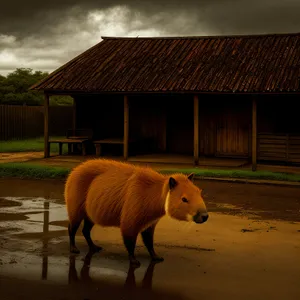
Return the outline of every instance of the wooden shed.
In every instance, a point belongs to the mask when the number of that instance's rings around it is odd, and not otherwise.
[[[48,130],[48,115],[49,95],[67,94],[73,97],[76,109],[74,120],[74,128],[93,128],[94,140],[116,139],[121,141],[124,160],[130,155],[137,155],[149,153],[162,153],[190,155],[197,165],[201,156],[244,158],[252,162],[254,171],[258,160],[300,163],[300,128],[298,103],[300,88],[300,33],[298,34],[276,34],[241,36],[154,37],[136,38],[102,37],[102,41],[53,72],[48,77],[34,85],[31,89],[43,90],[45,94],[45,157],[49,157]]]

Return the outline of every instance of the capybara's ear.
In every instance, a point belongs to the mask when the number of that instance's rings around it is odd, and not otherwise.
[[[172,189],[176,187],[177,183],[177,181],[172,177],[170,177],[169,180],[169,185],[170,189]]]
[[[186,177],[191,181],[193,182],[195,174],[193,173],[190,174]]]

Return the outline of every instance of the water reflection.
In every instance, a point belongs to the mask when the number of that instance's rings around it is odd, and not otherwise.
[[[88,252],[84,259],[83,265],[80,272],[80,279],[79,279],[76,268],[76,256],[70,254],[69,261],[69,276],[68,280],[69,284],[72,284],[80,282],[85,283],[93,283],[93,281],[89,274],[90,270],[91,260],[95,252]],[[160,262],[150,262],[144,276],[141,288],[151,290],[152,288],[152,283],[155,265]],[[124,286],[128,290],[137,288],[135,277],[135,273],[136,267],[132,266],[129,263],[129,267],[127,275]]]
[[[124,285],[117,285],[104,280],[102,281],[97,280],[93,280],[90,275],[90,267],[92,258],[95,253],[89,252],[84,259],[83,265],[80,271],[80,275],[79,277],[76,268],[76,256],[72,255],[69,258],[69,266],[68,283],[78,287],[78,284],[82,284],[89,287],[93,286],[97,287],[97,288],[103,297],[103,294],[107,294],[111,297],[108,299],[116,299],[121,296],[124,299],[140,299],[151,296],[152,299],[155,296],[156,299],[182,299],[179,295],[175,296],[164,293],[160,293],[152,291],[152,284],[155,265],[160,262],[150,262],[147,268],[140,287],[137,286],[136,282],[135,273],[136,267],[134,267],[129,264],[129,267]]]
[[[126,299],[130,300],[139,299],[167,299],[178,300],[184,299],[177,293],[169,293],[153,291],[152,288],[153,277],[155,266],[160,262],[150,262],[146,270],[140,287],[137,286],[135,275],[136,266],[134,267],[129,264],[128,272],[123,284],[117,284],[110,280],[105,275],[100,281],[99,278],[92,278],[90,275],[90,267],[94,252],[88,252],[84,258],[83,264],[80,270],[80,274],[77,273],[76,264],[76,259],[78,256],[70,254],[69,259],[68,284],[72,286],[72,289],[79,290],[86,295],[93,293],[99,294],[100,296],[108,295],[110,299]],[[42,274],[41,276],[42,280],[47,280],[48,272],[48,244],[50,239],[49,222],[50,201],[44,201],[43,223],[42,252],[43,250],[42,267]],[[120,281],[118,277],[116,281]]]
[[[141,287],[146,290],[150,290],[152,289],[152,285],[154,270],[156,264],[160,262],[150,262],[143,278]],[[135,268],[130,266],[129,268],[127,277],[125,283],[125,288],[130,289],[134,289],[137,287],[135,277]]]
[[[49,229],[49,212],[50,204],[48,201],[44,201],[44,210],[43,229],[43,253],[47,253],[46,252],[48,248],[48,243],[49,239],[48,235]],[[43,254],[42,271],[42,279],[45,280],[47,279],[48,265],[48,255]]]

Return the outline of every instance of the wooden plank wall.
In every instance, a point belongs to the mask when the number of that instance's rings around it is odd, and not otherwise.
[[[194,155],[194,104],[193,95],[187,95],[185,96],[179,96],[176,98],[174,97],[168,100],[167,110],[167,125],[166,123],[167,149],[168,153],[172,153],[182,155]],[[201,103],[199,105],[199,112],[201,108]],[[199,134],[199,145],[200,143],[200,132]],[[199,123],[200,125],[200,118]]]
[[[248,157],[249,153],[249,145],[250,123],[249,118],[247,118],[246,112],[241,111],[233,113],[229,112],[226,112],[220,116],[218,122],[217,126],[216,149],[216,155],[221,156],[233,156]]]
[[[193,118],[193,96],[178,97],[156,96],[154,99],[148,96],[142,97],[130,98],[131,102],[130,127],[131,125],[130,133],[140,138],[151,140],[153,147],[147,146],[150,152],[163,152],[177,154],[193,155],[193,139],[194,135]],[[241,101],[241,99],[231,99],[224,101],[220,98],[207,99],[199,97],[199,151],[200,155],[211,156],[246,157],[250,155],[249,148],[251,147],[249,141],[251,126],[251,101]]]
[[[251,153],[249,139],[251,135],[251,101],[248,99],[238,99],[235,97],[230,98],[225,96],[220,97],[213,96],[215,97],[207,97],[200,107],[199,117],[200,129],[200,154],[208,156],[233,157],[249,157]]]
[[[44,106],[28,106],[6,105],[0,105],[0,140],[22,139],[27,138],[31,138],[43,136],[44,126]],[[72,106],[50,106],[49,117],[49,129],[50,135],[65,135],[67,129],[72,127]]]
[[[268,161],[278,161],[290,163],[300,163],[300,135],[286,134],[262,133],[258,133],[258,159]]]
[[[151,98],[145,95],[146,96],[134,97],[130,97],[130,110],[129,125],[130,123],[129,135],[137,141],[136,145],[136,149],[137,153],[143,154],[150,153],[162,153],[167,152],[167,138],[168,138],[166,130],[167,122],[167,106],[165,101],[159,97]]]
[[[288,148],[287,155],[287,161],[290,162],[296,163],[300,163],[300,135],[294,135],[290,134],[289,136],[288,134],[288,140],[287,138],[288,143],[287,148]]]
[[[258,133],[257,150],[258,160],[267,161],[273,161],[289,163],[300,163],[300,129],[299,114],[297,104],[299,95],[263,95],[258,100],[257,112],[258,114]]]

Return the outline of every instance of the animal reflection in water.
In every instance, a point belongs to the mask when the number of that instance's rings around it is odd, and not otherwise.
[[[72,255],[69,258],[69,267],[68,282],[79,295],[83,292],[86,294],[92,294],[96,290],[90,287],[94,287],[97,288],[97,293],[102,297],[106,294],[110,297],[106,298],[110,300],[119,299],[125,299],[125,297],[130,300],[139,299],[144,299],[169,300],[182,300],[184,299],[178,292],[166,293],[152,291],[152,282],[155,265],[163,262],[151,260],[142,281],[142,289],[137,288],[135,277],[135,269],[140,267],[132,264],[129,264],[128,274],[123,287],[117,285],[99,281],[100,280],[95,281],[91,278],[89,273],[91,260],[95,252],[89,251],[85,257],[83,265],[80,272],[80,279],[78,276],[76,268],[76,256]],[[50,237],[48,236],[49,232],[49,216],[50,204],[48,201],[44,201],[43,244],[42,251],[47,254],[48,248],[48,244]],[[42,279],[47,281],[48,273],[48,255],[43,255],[42,266]],[[84,288],[80,291],[76,288],[80,288],[80,283],[83,283]]]
[[[90,290],[92,286],[96,285],[95,286],[101,296],[108,294],[110,299],[120,299],[126,297],[131,300],[136,299],[149,299],[153,299],[155,296],[155,299],[163,299],[182,300],[183,298],[176,293],[168,294],[170,293],[164,293],[156,292],[152,291],[152,282],[155,265],[161,263],[159,262],[150,261],[142,281],[141,288],[137,287],[135,276],[135,271],[138,267],[131,264],[129,266],[127,277],[123,286],[119,285],[111,284],[104,282],[96,280],[94,281],[90,276],[90,265],[92,257],[95,253],[90,251],[85,257],[83,265],[80,272],[80,276],[79,277],[76,268],[76,256],[71,255],[69,259],[69,284],[74,284],[77,286],[81,283],[86,286]]]
[[[91,260],[94,254],[93,252],[88,252],[84,259],[84,261],[80,274],[81,281],[85,283],[92,283],[93,281],[89,274],[90,268]],[[154,270],[154,268],[157,262],[150,262],[146,271],[143,281],[143,287],[146,288],[151,289],[152,287],[152,281]],[[69,284],[74,283],[79,281],[79,278],[76,269],[76,260],[75,256],[71,255],[69,261],[70,261],[69,268]],[[129,268],[127,277],[125,283],[125,287],[136,287],[135,276],[134,272],[137,268],[134,266],[130,265]]]

